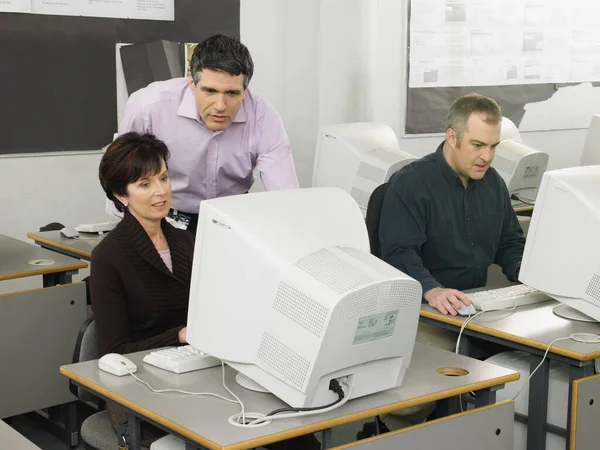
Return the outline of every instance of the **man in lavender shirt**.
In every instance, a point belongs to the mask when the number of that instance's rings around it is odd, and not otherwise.
[[[171,222],[195,233],[200,202],[205,199],[247,193],[254,181],[253,170],[258,167],[263,185],[268,190],[299,188],[289,141],[281,119],[274,108],[248,90],[254,67],[248,48],[236,39],[225,35],[215,35],[198,44],[191,59],[189,78],[178,78],[154,83],[132,94],[127,103],[124,116],[119,127],[119,134],[134,131],[153,134],[159,139],[165,142],[171,154],[168,165],[172,186],[172,201]]]

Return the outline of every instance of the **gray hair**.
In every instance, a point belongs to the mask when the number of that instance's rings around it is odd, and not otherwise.
[[[492,125],[500,123],[502,119],[502,113],[500,108],[496,101],[489,97],[475,93],[471,93],[458,98],[452,104],[448,112],[446,119],[446,130],[452,129],[456,132],[458,144],[461,142],[464,134],[467,129],[468,120],[472,113],[486,114],[485,123]]]

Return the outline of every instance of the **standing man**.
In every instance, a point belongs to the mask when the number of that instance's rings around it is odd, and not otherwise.
[[[421,282],[425,301],[442,313],[455,315],[463,303],[469,305],[470,301],[462,291],[486,285],[488,267],[493,263],[500,265],[509,281],[517,281],[525,242],[523,232],[512,206],[506,184],[491,165],[500,136],[501,110],[493,99],[477,94],[470,94],[457,99],[452,105],[447,116],[446,137],[435,152],[401,169],[390,179],[383,205],[379,232],[382,259]]]
[[[168,164],[172,187],[172,209],[169,215],[171,223],[195,233],[200,202],[205,199],[247,193],[254,181],[253,170],[257,167],[265,189],[270,190],[299,188],[288,137],[277,111],[262,99],[253,95],[248,89],[254,67],[248,48],[235,38],[217,34],[198,44],[191,59],[189,77],[156,82],[132,94],[127,103],[124,116],[119,127],[119,134],[134,131],[153,134],[167,145],[171,155]]]

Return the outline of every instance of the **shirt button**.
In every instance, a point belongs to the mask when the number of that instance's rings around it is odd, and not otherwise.
[[[472,242],[470,244],[472,248],[474,246],[474,242]]]
[[[466,221],[470,221],[470,217],[468,215],[466,219],[468,220]]]

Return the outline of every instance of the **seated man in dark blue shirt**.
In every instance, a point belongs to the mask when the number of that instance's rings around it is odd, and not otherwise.
[[[523,232],[512,207],[507,186],[491,165],[499,140],[502,115],[499,107],[493,99],[476,94],[469,94],[458,99],[452,104],[447,117],[446,139],[435,152],[401,169],[390,179],[383,205],[379,233],[382,259],[416,279],[422,284],[424,300],[442,313],[456,315],[456,309],[471,303],[461,291],[486,285],[488,267],[493,263],[500,265],[509,281],[517,280],[525,243]]]

